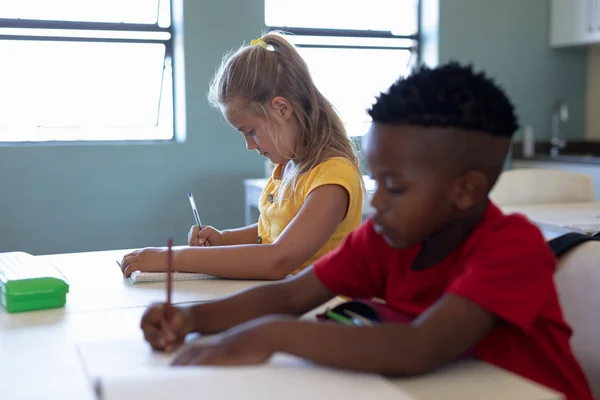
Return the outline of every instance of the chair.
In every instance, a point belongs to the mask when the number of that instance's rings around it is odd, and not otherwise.
[[[491,200],[501,206],[508,206],[553,203],[570,203],[593,202],[595,198],[592,181],[588,175],[569,171],[527,168],[503,171],[490,195]]]
[[[600,400],[600,318],[598,318],[598,309],[600,305],[600,241],[590,241],[581,244],[560,257],[557,272],[555,276],[555,282],[565,318],[574,331],[571,340],[571,345],[575,355],[586,375],[591,386],[595,398]]]

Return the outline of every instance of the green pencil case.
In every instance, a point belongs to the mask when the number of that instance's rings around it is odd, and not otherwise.
[[[63,307],[66,303],[66,296],[69,290],[69,285],[66,279],[59,270],[49,263],[32,255],[22,252],[11,252],[9,253],[0,253],[0,303],[10,313],[56,308]]]

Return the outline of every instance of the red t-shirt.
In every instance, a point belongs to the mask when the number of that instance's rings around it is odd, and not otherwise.
[[[593,400],[586,379],[570,348],[569,341],[572,331],[564,320],[553,279],[556,267],[556,260],[539,230],[522,216],[504,214],[490,202],[482,220],[467,239],[443,261],[437,265],[418,271],[411,270],[411,265],[422,245],[417,245],[407,249],[393,249],[374,231],[372,222],[368,221],[347,237],[342,245],[315,263],[314,269],[319,279],[335,294],[357,298],[381,298],[400,312],[416,317],[448,292],[471,300],[503,320],[475,346],[475,353],[478,358],[554,389],[565,394],[569,400]]]

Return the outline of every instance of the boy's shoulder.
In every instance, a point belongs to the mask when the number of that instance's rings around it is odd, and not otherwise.
[[[531,328],[534,321],[541,316],[552,318],[552,314],[556,312],[557,304],[556,292],[554,288],[554,275],[556,271],[556,259],[540,230],[523,215],[515,214],[505,214],[496,206],[490,202],[484,218],[460,249],[455,264],[455,273],[448,281],[446,292],[461,296],[470,300],[526,332]]]
[[[554,269],[556,265],[556,260],[547,242],[539,228],[530,221],[523,215],[515,213],[505,214],[495,204],[489,201],[484,217],[481,222],[464,242],[460,253],[467,257],[472,256],[477,259],[485,258],[502,260],[515,265],[528,264],[533,270],[537,267]]]
[[[486,241],[496,241],[499,245],[506,242],[514,243],[518,243],[529,246],[542,246],[550,251],[540,229],[525,216],[518,213],[505,214],[500,208],[491,201],[489,201],[483,218],[479,225],[475,229],[467,240],[475,242]]]

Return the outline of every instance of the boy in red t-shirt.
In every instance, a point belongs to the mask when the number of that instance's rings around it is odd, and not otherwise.
[[[174,307],[174,317],[169,324],[164,318],[164,305],[150,306],[140,324],[149,343],[156,349],[171,351],[191,332],[210,334],[229,330],[208,345],[187,350],[176,359],[174,364],[252,364],[265,362],[274,352],[284,352],[326,365],[364,371],[408,375],[427,373],[467,353],[564,393],[569,400],[592,400],[587,381],[569,346],[571,330],[564,320],[553,281],[556,261],[538,229],[520,215],[504,215],[487,197],[501,171],[513,134],[518,128],[513,108],[503,91],[484,75],[474,73],[471,68],[452,63],[435,69],[421,68],[408,78],[399,80],[377,100],[369,112],[374,122],[364,142],[369,168],[378,186],[372,200],[374,215],[339,247],[299,275],[277,283],[260,286],[218,301],[198,305]],[[383,298],[390,309],[405,317],[406,323],[386,322],[370,326],[350,326],[331,323],[300,321],[280,314],[299,316],[338,295],[364,299]]]

